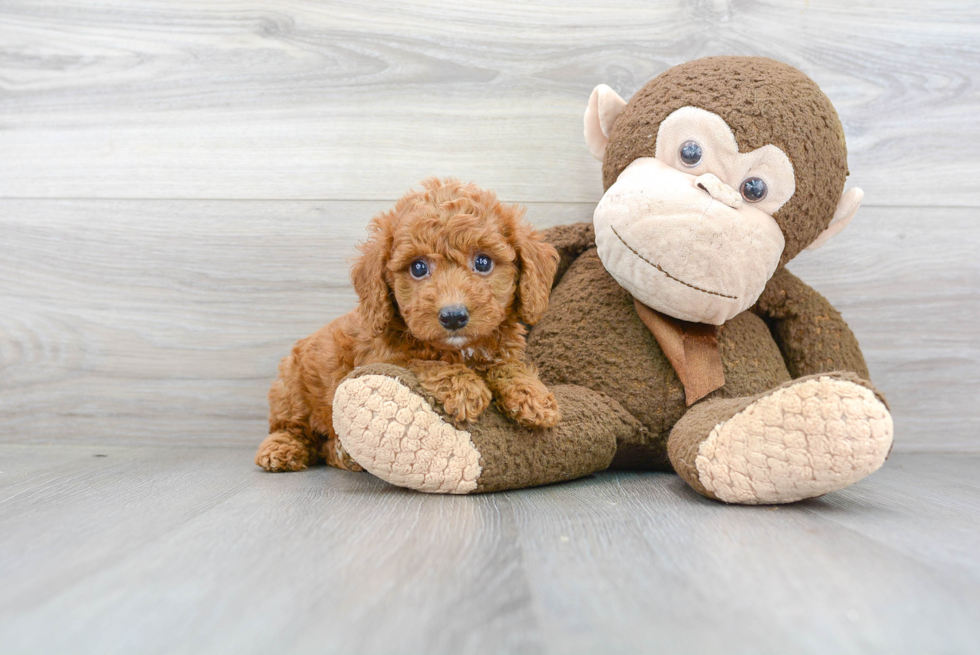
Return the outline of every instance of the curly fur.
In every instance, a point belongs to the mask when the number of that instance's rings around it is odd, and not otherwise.
[[[459,423],[474,420],[494,398],[505,413],[527,427],[553,427],[561,419],[555,398],[540,381],[535,370],[524,362],[526,325],[534,325],[545,312],[558,262],[557,251],[523,220],[524,208],[500,203],[494,193],[456,180],[431,178],[398,200],[393,208],[374,217],[350,276],[359,298],[359,307],[298,342],[280,365],[280,374],[270,390],[270,433],[256,454],[256,463],[270,471],[300,470],[321,460],[338,468],[361,469],[340,448],[332,422],[332,401],[336,387],[354,368],[373,363],[395,364],[413,370],[421,384]],[[464,328],[450,332],[438,322],[439,310],[450,305],[463,305],[469,310],[469,321]],[[431,273],[422,280],[413,279],[408,267],[420,257],[427,262]],[[489,256],[495,264],[488,274],[476,273],[472,264],[477,253]]]

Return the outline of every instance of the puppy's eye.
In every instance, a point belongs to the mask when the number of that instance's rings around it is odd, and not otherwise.
[[[683,164],[688,167],[694,167],[698,165],[702,159],[703,153],[701,146],[693,140],[689,140],[680,145],[679,152],[679,156]]]
[[[425,277],[429,274],[429,267],[425,260],[421,259],[411,262],[409,269],[411,276],[416,279],[421,279]]]
[[[763,200],[766,196],[768,191],[766,183],[760,178],[756,177],[751,177],[743,181],[740,190],[742,196],[747,202],[754,203]]]
[[[490,257],[484,254],[478,254],[474,259],[473,267],[476,272],[483,273],[489,273],[493,267],[493,262]]]

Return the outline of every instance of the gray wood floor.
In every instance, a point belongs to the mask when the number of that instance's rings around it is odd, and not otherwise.
[[[895,454],[882,471],[850,489],[789,507],[729,507],[700,498],[672,474],[607,473],[569,484],[477,497],[426,496],[392,487],[370,476],[320,468],[297,474],[267,474],[253,467],[248,449],[0,446],[0,652],[17,653],[533,653],[980,653],[980,455]]]

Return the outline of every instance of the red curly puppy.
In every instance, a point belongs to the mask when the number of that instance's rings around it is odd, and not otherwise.
[[[559,254],[523,220],[524,209],[500,203],[494,193],[456,180],[431,178],[396,202],[395,208],[371,219],[369,240],[358,248],[363,253],[351,270],[360,306],[297,343],[280,365],[280,375],[270,390],[270,433],[258,450],[255,462],[269,471],[296,471],[323,459],[330,465],[351,470],[362,469],[342,451],[332,423],[332,399],[337,386],[353,368],[370,363],[391,363],[413,370],[422,386],[459,422],[474,420],[494,398],[502,410],[523,426],[551,428],[561,419],[555,398],[524,360],[526,325],[533,325],[545,313]]]

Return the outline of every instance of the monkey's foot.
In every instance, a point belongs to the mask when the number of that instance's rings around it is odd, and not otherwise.
[[[730,503],[753,504],[787,503],[817,496],[849,486],[877,470],[885,460],[892,444],[893,422],[888,409],[868,383],[849,374],[839,373],[801,378],[765,394],[751,398],[713,399],[694,406],[677,424],[671,434],[668,449],[671,460],[679,474],[697,490],[707,496]]]
[[[416,378],[405,369],[388,365],[371,365],[355,370],[338,387],[333,400],[335,430],[349,456],[374,475],[395,485],[430,493],[468,494],[527,487],[578,478],[609,467],[621,432],[637,430],[639,425],[624,410],[599,394],[577,387],[556,387],[554,391],[564,418],[557,427],[545,430],[529,430],[508,419],[493,405],[465,430],[455,427],[445,410],[423,391]]]

